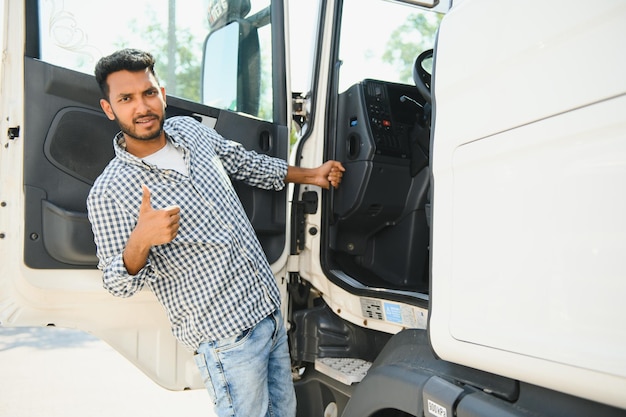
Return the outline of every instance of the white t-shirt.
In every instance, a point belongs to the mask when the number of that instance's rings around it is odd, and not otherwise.
[[[171,169],[176,171],[184,175],[188,175],[188,171],[183,156],[183,150],[174,146],[168,139],[165,146],[156,152],[143,158],[144,161],[152,165],[155,165],[159,168],[164,170]]]

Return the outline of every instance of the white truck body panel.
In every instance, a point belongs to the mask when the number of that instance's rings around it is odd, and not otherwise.
[[[621,300],[626,291],[623,254],[626,250],[626,195],[623,188],[626,183],[626,59],[620,39],[626,39],[626,4],[612,0],[589,7],[586,2],[527,2],[505,6],[499,1],[465,1],[444,18],[439,33],[434,86],[436,117],[433,145],[433,250],[430,334],[434,349],[444,359],[626,408],[626,343],[626,328],[615,324],[626,316],[626,306]],[[567,19],[554,19],[560,12],[567,13]],[[470,63],[461,67],[456,62]]]

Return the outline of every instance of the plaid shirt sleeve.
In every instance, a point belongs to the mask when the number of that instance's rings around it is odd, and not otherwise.
[[[213,129],[198,123],[193,119],[181,117],[172,124],[173,131],[183,132],[187,137],[191,136],[199,146],[206,145],[210,145],[220,159],[225,170],[232,179],[244,182],[249,185],[263,189],[281,190],[285,187],[284,179],[287,173],[287,162],[281,159],[247,150],[239,143],[223,137]]]
[[[98,268],[103,271],[103,285],[113,296],[124,297],[129,297],[142,289],[146,281],[155,279],[154,272],[149,261],[136,275],[129,275],[124,264],[122,254],[127,240],[136,223],[136,219],[134,215],[118,205],[116,199],[94,190],[90,194],[87,201],[89,218],[93,225],[94,239],[96,244],[99,261]]]

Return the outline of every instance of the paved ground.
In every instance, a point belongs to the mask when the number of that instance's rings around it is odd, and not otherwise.
[[[212,407],[206,390],[175,392],[166,390],[157,385],[109,346],[90,335],[79,331],[55,328],[0,328],[0,417],[143,417],[198,416],[213,417]]]

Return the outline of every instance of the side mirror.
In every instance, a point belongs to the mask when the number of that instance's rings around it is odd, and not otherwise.
[[[205,40],[203,55],[202,84],[202,102],[210,106],[233,111],[242,112],[255,116],[259,113],[261,75],[259,36],[256,27],[245,20],[236,20],[210,33]]]

